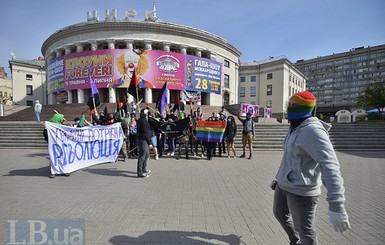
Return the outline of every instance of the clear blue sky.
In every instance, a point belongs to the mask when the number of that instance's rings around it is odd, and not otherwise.
[[[242,52],[241,62],[259,61],[272,56],[286,56],[290,61],[294,62],[300,59],[308,59],[321,56],[348,51],[352,48],[363,46],[373,46],[385,44],[385,0],[237,0],[156,0],[157,14],[161,20],[197,28],[213,33],[225,39]],[[86,21],[87,11],[97,10],[100,20],[104,19],[104,10],[109,9],[117,9],[119,19],[124,19],[125,9],[136,9],[137,13],[135,19],[143,20],[145,10],[152,10],[152,0],[68,0],[64,1],[52,0],[1,0],[1,8],[0,21],[1,25],[0,44],[0,66],[5,66],[9,79],[11,74],[8,68],[8,62],[11,58],[11,51],[15,54],[16,58],[27,59],[33,59],[42,56],[41,47],[44,41],[57,30],[70,25]]]

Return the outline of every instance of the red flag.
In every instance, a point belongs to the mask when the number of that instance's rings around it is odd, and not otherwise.
[[[127,90],[127,94],[128,93],[134,97],[135,99],[137,95],[136,92],[138,88],[139,80],[137,76],[136,75],[136,69],[134,69],[129,86]],[[140,95],[140,90],[138,92]]]

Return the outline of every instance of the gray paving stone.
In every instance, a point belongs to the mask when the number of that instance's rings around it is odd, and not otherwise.
[[[87,244],[169,244],[289,244],[286,235],[273,216],[272,212],[273,192],[267,187],[278,168],[282,155],[282,151],[268,152],[255,152],[253,160],[219,158],[209,161],[203,159],[179,160],[170,157],[149,161],[149,168],[153,171],[148,179],[136,179],[136,160],[130,159],[128,163],[121,161],[111,164],[101,164],[72,173],[70,177],[58,176],[54,179],[48,179],[49,170],[47,152],[43,150],[0,150],[0,243],[5,245],[7,220],[25,218],[81,218],[85,220]],[[350,217],[352,229],[344,234],[336,233],[327,223],[327,210],[326,193],[324,188],[317,210],[316,225],[320,244],[385,244],[385,152],[337,152],[345,182],[346,194],[346,208]]]

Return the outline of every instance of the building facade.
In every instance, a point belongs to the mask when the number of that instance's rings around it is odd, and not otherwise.
[[[46,87],[45,85],[46,81],[45,60],[40,56],[37,60],[33,60],[13,59],[9,61],[10,68],[12,76],[12,83],[11,87],[13,104],[32,106],[35,100],[38,100],[42,103],[46,103]]]
[[[294,65],[305,74],[307,81],[307,89],[313,92],[317,98],[317,113],[333,114],[342,109],[346,109],[352,111],[356,109],[356,102],[357,98],[362,92],[366,85],[373,82],[381,82],[385,83],[385,44],[379,46],[354,48],[347,52],[339,53],[307,60],[299,60]]]
[[[95,11],[87,14],[87,22],[75,24],[61,29],[54,33],[43,43],[41,51],[46,60],[47,72],[48,104],[63,103],[85,103],[91,95],[91,91],[89,83],[90,77],[96,85],[102,102],[114,103],[126,95],[132,76],[138,77],[140,82],[140,93],[144,102],[155,103],[159,97],[160,88],[167,81],[169,88],[169,99],[172,104],[177,97],[183,98],[187,95],[199,99],[198,103],[217,106],[237,103],[239,59],[241,53],[224,39],[220,37],[202,30],[186,26],[161,21],[157,18],[155,10],[147,14],[144,21],[131,19],[133,11],[127,10],[124,20],[118,19],[116,10],[106,12],[105,20],[100,21]],[[125,63],[125,66],[120,67],[118,63]],[[136,76],[132,73],[135,66]],[[142,72],[144,65],[147,70]],[[129,100],[133,99],[130,95]]]
[[[278,118],[285,118],[288,100],[295,93],[305,90],[306,86],[306,80],[303,74],[285,57],[279,57],[275,58],[270,58],[266,60],[246,63],[241,63],[239,74],[240,78],[239,85],[239,103],[244,103],[258,105],[261,107],[265,107],[272,108],[273,117]]]

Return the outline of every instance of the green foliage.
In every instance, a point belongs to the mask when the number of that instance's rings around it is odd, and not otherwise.
[[[357,98],[357,106],[359,107],[368,109],[375,108],[381,109],[385,107],[385,83],[381,82],[375,82],[367,85],[364,90],[362,94]]]

